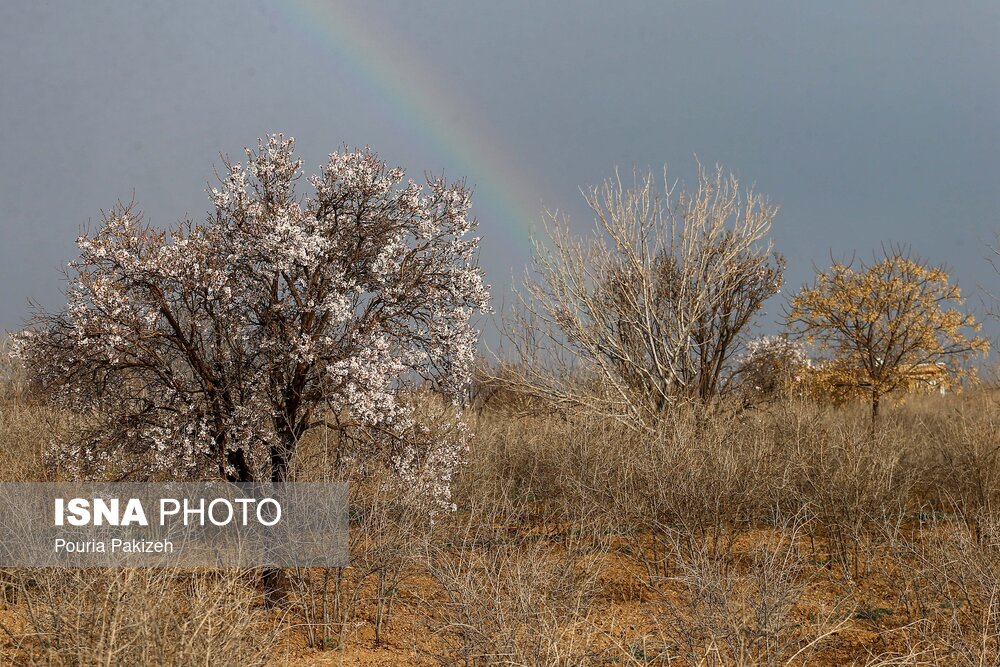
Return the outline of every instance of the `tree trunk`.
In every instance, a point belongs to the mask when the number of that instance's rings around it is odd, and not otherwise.
[[[287,603],[291,586],[286,573],[279,567],[265,567],[262,571],[262,582],[264,593],[265,605],[269,607],[281,607]],[[226,452],[226,462],[231,470],[222,470],[224,480],[235,483],[251,483],[255,482],[253,474],[244,452],[240,449]],[[288,467],[291,448],[284,443],[271,447],[271,482],[276,483],[284,483],[287,479]]]
[[[876,390],[872,390],[871,415],[872,423],[876,422],[879,416],[880,406],[880,400],[881,394]]]
[[[287,604],[291,588],[289,580],[283,569],[276,567],[270,567],[264,569],[262,574],[266,607],[282,607]],[[286,442],[293,435],[287,433],[278,433],[282,441],[270,448],[271,468],[271,483],[280,484],[287,481],[290,455],[295,442]]]
[[[226,452],[226,463],[236,472],[229,472],[228,469],[222,471],[223,477],[227,481],[237,483],[251,483],[254,481],[252,472],[243,449]]]

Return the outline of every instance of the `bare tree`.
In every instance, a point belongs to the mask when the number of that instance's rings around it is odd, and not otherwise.
[[[337,429],[356,447],[339,455],[359,457],[381,455],[417,486],[446,497],[450,470],[462,446],[458,438],[420,438],[421,430],[404,390],[428,385],[456,397],[468,381],[477,333],[470,325],[470,316],[487,307],[488,298],[476,260],[477,239],[466,238],[476,222],[468,217],[471,196],[463,186],[438,179],[402,185],[403,171],[389,167],[369,150],[334,153],[311,182],[311,195],[296,194],[302,163],[293,156],[293,140],[277,135],[246,151],[247,165],[229,164],[218,188],[211,189],[214,210],[205,224],[184,223],[167,233],[146,225],[131,205],[114,208],[94,235],[80,237],[81,257],[70,266],[67,309],[57,313],[39,312],[16,346],[32,376],[56,401],[92,414],[92,425],[74,442],[59,444],[65,462],[81,468],[80,473],[146,476],[168,470],[186,476],[217,475],[232,481],[284,480],[297,444],[306,432],[320,425]]]
[[[627,188],[618,177],[583,193],[596,218],[595,233],[587,239],[572,235],[565,221],[553,215],[544,228],[549,238],[535,242],[534,275],[529,275],[510,320],[506,324],[506,341],[519,364],[506,366],[500,380],[529,394],[544,396],[558,405],[584,405],[632,425],[654,416],[679,399],[709,400],[722,390],[728,377],[728,362],[741,345],[741,336],[767,299],[780,289],[784,263],[767,238],[777,208],[720,168],[710,172],[699,166],[696,190],[675,195],[665,176],[662,190],[652,174],[644,175]]]

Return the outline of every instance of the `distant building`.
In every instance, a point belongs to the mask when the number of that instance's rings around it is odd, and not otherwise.
[[[923,363],[914,366],[904,373],[908,381],[907,391],[924,391],[930,393],[946,394],[952,379],[951,375],[946,365],[942,363]]]

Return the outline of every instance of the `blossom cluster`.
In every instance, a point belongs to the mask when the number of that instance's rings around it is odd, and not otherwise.
[[[764,336],[747,342],[740,360],[739,372],[743,386],[750,388],[753,392],[768,395],[787,390],[803,381],[804,373],[813,365],[805,348],[799,341],[790,340],[784,336]]]

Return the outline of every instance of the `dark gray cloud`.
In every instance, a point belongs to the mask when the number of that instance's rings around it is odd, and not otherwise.
[[[0,10],[0,272],[0,330],[19,327],[30,297],[50,307],[59,304],[59,269],[74,255],[73,240],[82,225],[121,198],[135,198],[151,220],[165,224],[186,216],[201,218],[208,205],[203,191],[222,152],[234,155],[268,131],[295,135],[308,166],[342,144],[368,144],[415,173],[442,170],[486,187],[497,159],[516,170],[533,191],[500,188],[515,209],[539,212],[543,205],[567,211],[581,228],[589,224],[576,189],[609,175],[614,167],[672,165],[673,176],[691,179],[695,159],[726,164],[782,205],[774,239],[789,259],[789,287],[802,283],[831,254],[869,253],[883,242],[906,242],[923,257],[950,264],[965,290],[1000,282],[986,261],[986,243],[1000,226],[1000,16],[997,3],[867,2],[664,3],[392,2],[341,9],[369,34],[392,41],[393,50],[406,56],[401,72],[423,72],[461,102],[461,114],[425,108],[444,132],[489,134],[502,145],[505,156],[476,156],[477,145],[460,147],[463,161],[432,132],[423,133],[409,103],[373,86],[364,62],[327,43],[295,5],[228,3],[5,3]],[[499,294],[529,258],[522,221],[504,220],[508,208],[485,205],[478,209],[484,240],[483,262]]]

